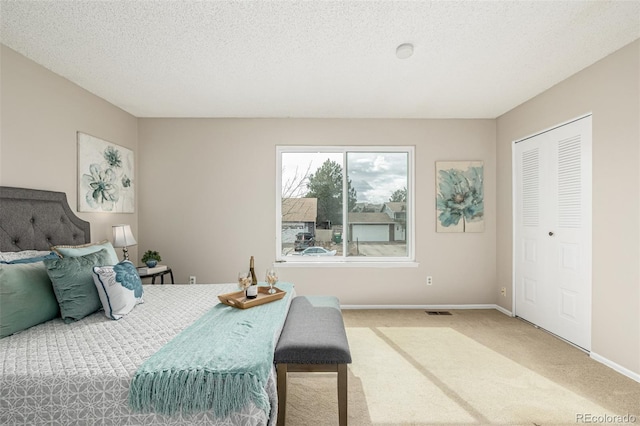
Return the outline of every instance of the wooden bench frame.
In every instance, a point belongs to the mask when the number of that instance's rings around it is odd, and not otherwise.
[[[286,414],[287,376],[288,372],[333,372],[337,373],[337,387],[339,415],[339,426],[347,426],[347,398],[348,368],[347,364],[292,364],[283,363],[276,365],[277,371],[278,410],[277,426],[284,426]]]

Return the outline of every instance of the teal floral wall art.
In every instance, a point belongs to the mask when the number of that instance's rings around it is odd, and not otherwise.
[[[437,216],[436,232],[484,232],[484,198],[483,161],[456,161],[454,162],[436,162],[437,196],[436,200]]]
[[[134,158],[133,151],[90,135],[78,132],[77,136],[78,140],[78,212],[85,212],[133,213],[135,205],[134,181]]]

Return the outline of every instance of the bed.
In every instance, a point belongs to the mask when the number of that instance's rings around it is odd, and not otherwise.
[[[217,295],[237,290],[235,284],[201,284],[197,285],[144,286],[144,303],[138,305],[117,322],[106,317],[104,311],[95,312],[79,320],[67,323],[58,317],[0,339],[0,425],[24,424],[80,425],[93,424],[116,425],[189,425],[207,424],[228,425],[274,425],[277,417],[277,393],[274,367],[271,362],[267,380],[261,384],[268,399],[268,408],[260,407],[250,401],[241,408],[220,419],[211,410],[185,414],[164,415],[153,412],[138,412],[131,409],[128,401],[132,379],[142,364],[209,312],[219,308],[240,311],[234,308],[219,305]],[[49,250],[50,246],[77,245],[91,241],[89,224],[75,216],[69,207],[64,193],[15,188],[0,187],[0,253],[30,250]],[[282,327],[281,323],[269,338],[274,348]],[[291,298],[284,298],[285,313]]]

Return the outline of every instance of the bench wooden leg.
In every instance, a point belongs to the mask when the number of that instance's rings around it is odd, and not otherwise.
[[[287,379],[287,364],[277,364],[276,368],[277,370],[277,383],[278,403],[277,426],[284,426],[285,422],[286,410]]]
[[[277,426],[284,426],[286,414],[287,374],[289,370],[293,372],[337,372],[337,388],[339,416],[339,426],[347,426],[348,412],[348,384],[347,380],[348,374],[348,364],[286,364],[284,363],[276,365],[277,373],[278,412],[277,419]]]
[[[347,364],[338,364],[337,369],[338,373],[337,382],[339,413],[339,426],[346,426],[348,417],[347,412],[347,383],[348,371]]]

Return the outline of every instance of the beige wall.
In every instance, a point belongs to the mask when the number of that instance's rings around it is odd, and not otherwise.
[[[497,266],[497,286],[512,287],[512,174],[511,147],[513,141],[587,113],[593,112],[593,256],[592,351],[640,375],[640,275],[638,267],[640,260],[640,203],[640,120],[640,65],[640,42],[636,41],[502,116],[497,119]],[[511,299],[499,299],[502,306],[511,310]]]
[[[416,268],[280,268],[280,279],[295,282],[299,294],[335,294],[345,304],[495,304],[495,120],[422,120],[228,119],[139,119],[140,175],[145,190],[139,192],[139,207],[143,213],[139,225],[144,247],[159,250],[173,268],[178,281],[186,282],[189,275],[196,275],[199,282],[234,282],[238,271],[247,267],[250,255],[255,255],[257,272],[261,276],[275,258],[275,148],[277,144],[358,145],[414,145],[416,156],[416,258],[420,265]],[[435,178],[434,163],[438,160],[483,160],[485,165],[486,197],[486,231],[478,234],[436,234],[435,229]],[[426,287],[426,275],[433,275],[434,285]]]
[[[77,131],[81,131],[137,151],[137,119],[113,105],[27,59],[9,48],[1,45],[0,77],[1,81],[0,185],[32,188],[65,192],[72,210],[77,211]],[[111,225],[117,223],[129,223],[137,236],[138,213],[130,214],[82,213],[79,217],[92,223],[92,241],[111,239]],[[129,252],[136,254],[136,248],[132,247]]]

